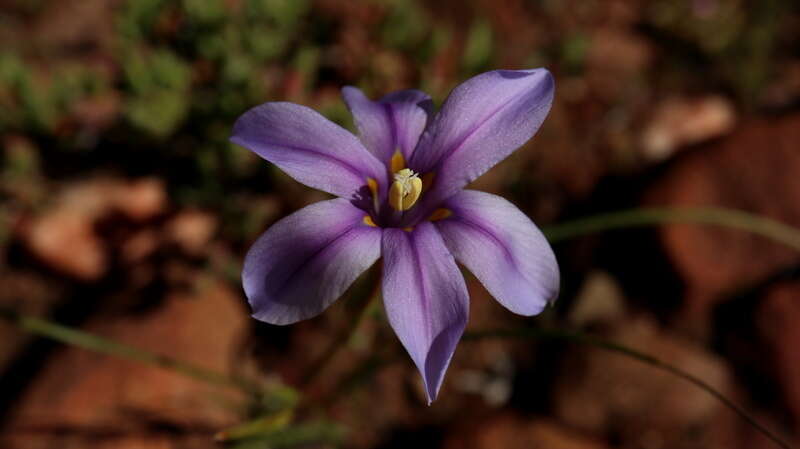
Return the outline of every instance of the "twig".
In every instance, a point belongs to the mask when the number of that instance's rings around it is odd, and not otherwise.
[[[543,228],[543,232],[551,243],[594,233],[611,230],[674,223],[681,223],[715,225],[747,231],[770,239],[800,251],[800,230],[794,227],[769,218],[756,215],[739,210],[715,207],[689,207],[685,208],[651,208],[631,209],[601,214],[549,226]]]
[[[380,264],[376,264],[370,271],[367,279],[362,287],[352,295],[349,306],[353,312],[349,320],[330,341],[328,345],[321,355],[311,366],[306,372],[301,381],[301,385],[305,387],[313,383],[318,376],[343,347],[345,347],[355,333],[370,310],[369,306],[373,298],[377,295],[380,284]]]
[[[759,422],[743,408],[701,379],[675,366],[653,356],[619,344],[614,342],[576,331],[567,331],[552,329],[547,329],[525,328],[527,329],[492,330],[469,332],[464,335],[464,340],[478,340],[486,338],[540,338],[554,340],[559,340],[588,345],[624,355],[672,374],[693,384],[717,399],[725,406],[737,414],[758,431],[783,449],[792,449],[789,445]]]
[[[255,382],[239,377],[230,377],[222,373],[198,366],[187,362],[151,352],[100,336],[69,327],[44,319],[23,314],[9,308],[0,308],[0,318],[13,324],[22,330],[63,343],[104,354],[114,356],[173,371],[188,377],[208,383],[233,388],[249,394],[258,393],[261,389]]]

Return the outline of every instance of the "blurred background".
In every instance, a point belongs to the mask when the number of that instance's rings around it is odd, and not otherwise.
[[[720,206],[741,209],[800,227],[800,3],[790,0],[453,0],[433,2],[390,0],[0,0],[0,308],[48,319],[224,373],[260,379],[303,397],[292,422],[272,423],[281,428],[322,420],[335,428],[333,440],[313,447],[386,448],[410,447],[586,449],[772,448],[771,443],[706,393],[680,379],[620,355],[548,339],[462,341],[437,401],[428,408],[417,372],[376,307],[351,338],[343,338],[352,313],[345,298],[316,319],[282,328],[251,320],[238,275],[246,249],[274,220],[326,196],[300,185],[248,151],[227,142],[232,123],[246,109],[269,100],[306,104],[352,130],[352,121],[338,93],[342,85],[357,85],[374,98],[401,88],[423,88],[440,104],[450,89],[474,74],[497,68],[547,67],[556,76],[556,99],[547,121],[532,141],[473,184],[475,188],[505,195],[543,227],[601,212],[644,206]],[[539,326],[586,330],[659,357],[705,380],[789,441],[800,434],[800,256],[790,249],[742,231],[682,224],[602,233],[556,243],[564,285],[557,305],[533,320],[515,316],[494,302],[473,277],[467,277],[472,300],[469,330]],[[166,370],[54,343],[0,319],[0,445],[5,448],[215,448],[214,433],[264,412],[233,392]],[[342,348],[311,382],[303,382],[327,346],[340,338]],[[236,441],[227,447],[293,447],[307,439],[285,439]]]

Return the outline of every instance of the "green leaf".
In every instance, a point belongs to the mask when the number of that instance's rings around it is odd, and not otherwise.
[[[226,16],[226,11],[225,6],[221,0],[183,0],[182,5],[188,19],[193,23],[199,25],[216,25],[225,20]]]
[[[309,9],[311,3],[307,0],[248,0],[245,7],[246,13],[250,19],[260,21],[268,21],[280,27],[285,28],[295,25],[301,17],[305,15]]]
[[[470,73],[474,73],[482,70],[490,65],[493,39],[491,27],[487,21],[480,20],[473,23],[468,35],[463,57],[463,67]]]
[[[305,446],[312,444],[328,443],[335,444],[341,441],[345,433],[342,427],[336,424],[325,421],[320,421],[316,422],[299,424],[264,434],[257,438],[253,438],[245,440],[234,446],[235,449],[266,448],[273,449],[278,449]]]
[[[148,94],[129,99],[126,104],[125,115],[131,123],[154,137],[163,138],[173,133],[186,117],[189,105],[185,93],[163,89],[151,90]]]

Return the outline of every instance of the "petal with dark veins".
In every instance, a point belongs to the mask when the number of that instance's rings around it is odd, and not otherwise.
[[[342,198],[311,204],[274,224],[256,241],[247,254],[242,275],[244,288],[255,318],[268,323],[280,325],[289,324],[318,315],[343,294],[356,278],[367,269],[380,257],[381,243],[381,229],[363,224],[364,212]]]
[[[436,398],[446,371],[467,322],[468,312],[468,294],[464,279],[453,258],[445,246],[439,233],[431,223],[423,223],[410,232],[395,228],[386,229],[383,236],[382,249],[384,268],[382,291],[386,314],[393,329],[415,363],[423,378],[429,402]]]
[[[528,316],[540,313],[548,303],[558,296],[560,277],[556,258],[548,242],[534,223],[513,204],[501,197],[483,192],[464,190],[446,201],[445,207],[453,213],[448,218],[435,222],[448,248],[459,262],[468,268],[486,288],[495,299],[512,312]]]
[[[392,157],[398,149],[407,161],[410,158],[427,123],[432,104],[430,97],[423,92],[416,90],[402,90],[387,95],[378,101],[372,101],[364,95],[362,91],[354,87],[348,86],[342,89],[343,97],[351,112],[363,143],[376,157],[389,166]]]
[[[231,141],[248,149],[274,164],[298,181],[309,186],[344,198],[353,199],[366,184],[367,178],[374,178],[381,186],[386,186],[387,174],[384,164],[363,147],[360,141],[348,131],[325,118],[314,110],[297,104],[282,102],[271,102],[252,108],[241,116],[234,125]]]

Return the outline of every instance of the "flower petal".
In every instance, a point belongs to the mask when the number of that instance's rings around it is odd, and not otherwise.
[[[363,143],[372,153],[388,166],[395,152],[398,148],[407,160],[411,156],[428,121],[428,114],[432,108],[432,102],[429,96],[423,92],[416,90],[406,90],[394,92],[377,101],[372,101],[364,95],[362,91],[354,87],[348,86],[342,89],[342,94],[347,105],[351,112]]]
[[[346,198],[352,198],[366,183],[366,178],[373,178],[385,186],[386,170],[382,163],[367,151],[355,136],[311,109],[297,104],[282,102],[270,102],[255,107],[246,112],[234,123],[232,142],[249,149],[277,166],[301,183]]]
[[[385,229],[382,242],[384,269],[382,290],[384,305],[390,324],[415,363],[423,378],[429,402],[435,399],[457,344],[466,325],[468,313],[468,295],[464,279],[453,258],[444,245],[441,237],[432,224],[425,222],[410,232],[394,228]]]
[[[459,262],[467,267],[499,302],[514,313],[530,316],[540,313],[547,303],[557,297],[559,289],[559,269],[553,252],[548,242],[533,222],[514,205],[501,197],[483,192],[465,190],[447,200],[445,206],[453,212],[450,217],[436,222],[447,247]]]
[[[253,310],[253,316],[259,320],[278,325],[289,324],[318,315],[341,295],[357,277],[374,263],[380,257],[381,233],[380,228],[370,227],[363,223],[364,212],[352,205],[349,201],[340,198],[312,204],[277,222],[264,233],[251,248],[246,257],[242,276],[245,293]]]
[[[554,81],[547,69],[516,70],[499,70],[483,73],[468,80],[454,89],[428,127],[411,159],[409,166],[419,173],[436,172],[435,182],[427,201],[435,203],[453,194],[503,159],[533,136],[544,120],[551,106],[554,93]]]

